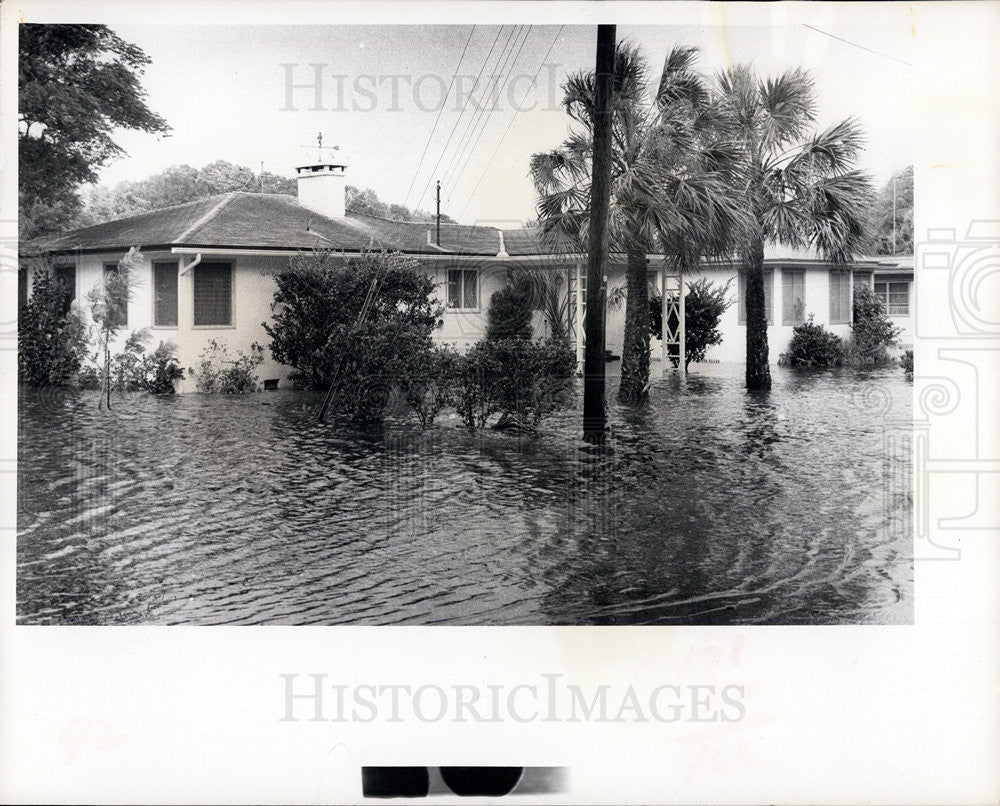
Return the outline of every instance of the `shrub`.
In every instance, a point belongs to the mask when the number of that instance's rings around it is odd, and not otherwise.
[[[131,333],[126,341],[123,351],[112,358],[110,363],[111,389],[122,392],[146,391],[155,394],[173,394],[175,381],[184,377],[184,372],[176,357],[176,346],[171,342],[161,342],[152,353],[146,354],[145,342],[149,340],[149,330],[143,329]],[[80,385],[85,388],[100,388],[100,371],[94,366],[81,371]]]
[[[443,310],[433,297],[435,283],[417,268],[416,261],[383,251],[367,251],[354,260],[327,252],[297,255],[275,279],[277,288],[272,306],[274,317],[263,325],[272,341],[270,347],[274,359],[293,368],[290,378],[296,386],[324,391],[336,382],[335,410],[358,421],[378,420],[383,414],[393,382],[407,369],[416,365],[432,347],[431,335]],[[359,315],[369,299],[367,318],[359,325]]]
[[[905,375],[908,379],[912,380],[913,376],[913,349],[909,349],[904,352],[900,362],[901,366],[904,371]]]
[[[77,375],[85,355],[87,340],[86,328],[76,313],[67,309],[68,291],[47,266],[35,274],[31,296],[19,313],[18,326],[18,374],[20,382],[31,386],[60,385],[68,383]]]
[[[780,357],[780,363],[795,366],[827,367],[841,365],[844,355],[843,342],[841,338],[825,329],[822,325],[815,324],[811,314],[807,321],[796,326],[793,331],[793,336],[788,351]]]
[[[442,410],[453,403],[455,399],[457,365],[460,359],[459,353],[447,345],[435,345],[431,349],[418,353],[413,361],[403,367],[397,378],[400,389],[407,404],[417,415],[422,428],[427,429]]]
[[[533,334],[531,322],[536,300],[535,289],[530,278],[516,272],[505,286],[491,295],[487,316],[486,341],[494,341],[511,339],[530,340]]]
[[[888,349],[895,344],[901,330],[894,326],[887,315],[882,301],[867,284],[855,285],[853,304],[853,312],[852,335],[847,345],[846,356],[849,364],[871,365],[893,363]]]
[[[263,362],[263,347],[257,343],[252,344],[249,356],[238,350],[236,359],[231,358],[227,347],[213,338],[199,356],[199,365],[196,372],[198,391],[208,393],[240,394],[259,391],[259,379],[254,370]]]
[[[495,427],[534,430],[540,420],[564,402],[570,379],[574,373],[576,364],[573,352],[562,340],[552,340],[539,343],[514,338],[494,341],[484,340],[477,343],[458,361],[457,373],[456,409],[469,428],[483,427],[495,413],[501,415]]]

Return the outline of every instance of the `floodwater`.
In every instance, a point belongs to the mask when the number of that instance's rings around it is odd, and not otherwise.
[[[774,624],[912,623],[913,612],[910,462],[911,387],[900,370],[803,372],[775,368],[774,389],[765,395],[745,392],[739,366],[700,365],[683,382],[674,377],[654,381],[648,406],[636,410],[610,404],[611,435],[605,450],[588,449],[579,438],[580,403],[544,421],[538,437],[467,432],[452,414],[424,433],[404,414],[373,430],[314,422],[320,398],[294,390],[243,396],[118,396],[111,412],[98,410],[96,393],[20,390],[17,621],[26,624]]]

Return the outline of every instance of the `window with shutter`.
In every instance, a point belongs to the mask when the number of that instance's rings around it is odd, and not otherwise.
[[[782,325],[797,325],[805,320],[805,305],[804,270],[782,269]]]
[[[203,262],[194,268],[194,326],[232,326],[232,265],[228,263],[209,263]]]
[[[154,267],[154,326],[161,327],[176,327],[178,323],[178,264],[174,262],[155,262]]]
[[[851,322],[850,275],[844,271],[831,271],[829,275],[830,303],[830,324],[843,324]]]

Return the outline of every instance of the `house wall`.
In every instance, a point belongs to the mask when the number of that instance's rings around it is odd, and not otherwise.
[[[226,347],[232,359],[249,352],[254,341],[265,347],[263,364],[257,370],[261,380],[277,380],[281,386],[287,385],[290,369],[274,361],[266,347],[269,341],[262,323],[270,318],[275,287],[274,274],[288,265],[288,257],[274,256],[203,257],[206,262],[230,262],[233,266],[233,322],[231,326],[194,327],[194,274],[184,268],[193,261],[193,255],[174,255],[166,251],[144,253],[132,276],[133,293],[129,303],[128,322],[111,345],[113,353],[121,350],[130,332],[143,328],[150,328],[150,350],[163,340],[176,343],[181,366],[196,370],[202,354],[214,340]],[[510,269],[519,264],[471,259],[422,262],[422,267],[436,283],[438,300],[446,307],[448,269],[469,268],[479,269],[478,307],[469,311],[444,308],[441,328],[435,332],[435,340],[465,350],[485,334],[490,296],[505,285]],[[849,324],[830,325],[829,270],[821,265],[789,264],[768,266],[773,272],[773,323],[768,329],[770,361],[776,363],[781,353],[787,350],[794,326],[782,324],[782,270],[804,270],[806,313],[844,339],[850,335]],[[704,277],[721,286],[731,278],[730,298],[735,302],[723,315],[721,322],[722,344],[709,348],[707,361],[742,363],[745,359],[745,324],[739,323],[737,269],[731,266],[707,267],[685,279],[689,282]],[[180,265],[178,284],[178,327],[153,326],[153,261],[177,261]],[[118,262],[126,253],[121,251],[59,259],[76,265],[75,307],[87,323],[91,321],[87,293],[102,282],[104,264]],[[586,265],[573,262],[549,267],[567,280],[561,286],[572,298],[570,306],[574,321],[574,339],[582,330],[574,289]],[[607,310],[606,346],[614,355],[621,356],[624,327],[625,305]],[[911,346],[913,339],[912,316],[892,318],[902,330],[901,346]],[[625,283],[625,266],[611,265],[607,285],[609,292]],[[195,391],[197,374],[188,371],[177,391]],[[657,338],[650,343],[655,372],[658,367],[663,348]],[[545,320],[537,311],[533,323],[536,335],[548,335]],[[656,272],[658,289],[663,265],[654,259],[648,269]],[[855,274],[855,282],[873,282],[871,271]]]

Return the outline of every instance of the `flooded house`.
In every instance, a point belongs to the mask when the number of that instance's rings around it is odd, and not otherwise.
[[[143,213],[33,241],[27,251],[47,256],[71,292],[73,306],[87,319],[86,293],[134,247],[141,251],[141,262],[132,272],[133,292],[115,350],[119,350],[130,332],[148,327],[155,341],[174,341],[181,366],[192,367],[212,339],[225,344],[232,353],[269,342],[262,323],[271,316],[275,274],[288,266],[289,258],[303,251],[331,250],[347,259],[373,247],[409,255],[436,282],[444,312],[435,338],[464,349],[484,336],[490,295],[503,286],[512,268],[539,267],[556,276],[566,298],[571,337],[582,363],[582,327],[586,287],[586,255],[553,252],[542,243],[538,229],[394,221],[345,210],[347,164],[331,158],[297,166],[297,195],[233,192]],[[794,326],[810,316],[842,337],[849,334],[854,286],[867,283],[884,299],[891,320],[902,329],[901,346],[912,345],[913,257],[860,259],[847,271],[810,253],[771,249],[765,256],[765,294],[771,362],[776,362],[789,343]],[[733,304],[721,318],[722,343],[709,348],[706,361],[734,363],[745,361],[744,281],[737,262],[707,260],[688,282],[703,276],[723,285],[730,280]],[[651,295],[674,295],[679,279],[672,276],[662,255],[647,256]],[[621,354],[625,305],[609,305],[605,339],[610,356]],[[291,369],[275,362],[266,351],[259,378],[285,386]],[[609,294],[625,284],[625,255],[613,256],[606,280]],[[20,293],[25,299],[40,261],[26,258]],[[652,357],[662,366],[663,340],[653,338]],[[197,381],[188,373],[177,391],[193,391]],[[545,320],[536,312],[535,333],[545,333]]]

